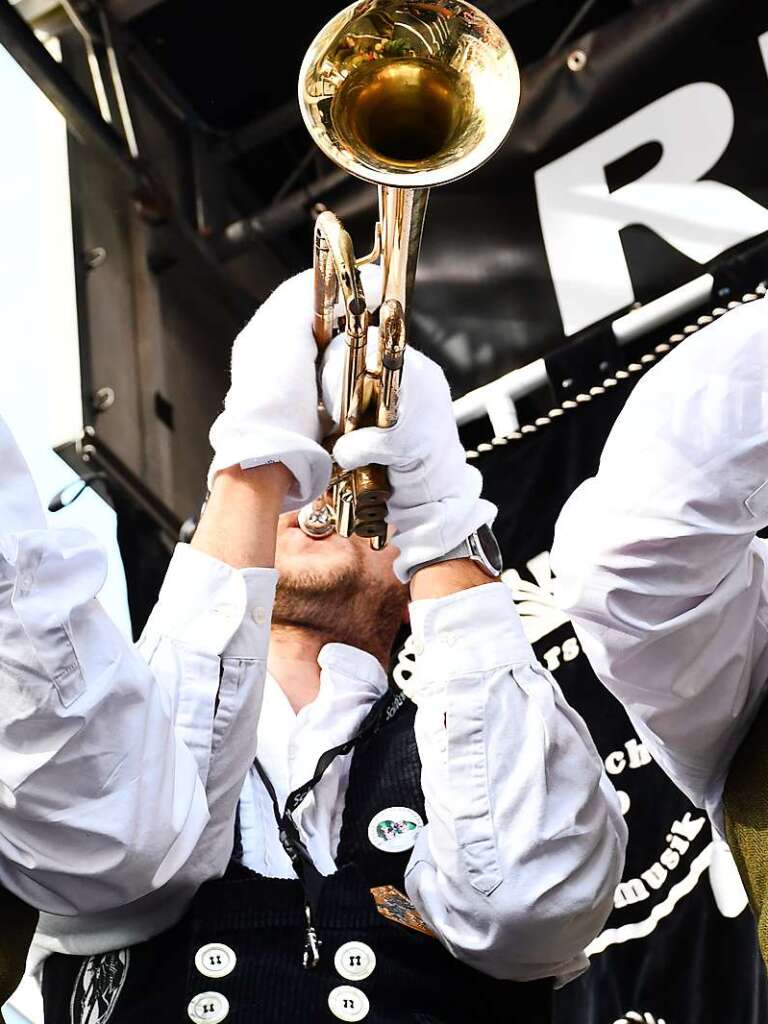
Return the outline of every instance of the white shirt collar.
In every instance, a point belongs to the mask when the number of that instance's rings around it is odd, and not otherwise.
[[[322,647],[318,655],[319,668],[353,679],[358,682],[370,684],[379,696],[386,691],[388,685],[387,676],[382,666],[372,654],[355,647],[340,643],[328,643]]]
[[[274,676],[267,674],[258,731],[257,747],[259,759],[273,783],[281,806],[291,790],[311,776],[319,757],[323,752],[344,742],[355,734],[373,704],[387,690],[388,680],[383,668],[373,656],[361,650],[345,644],[330,643],[319,651],[318,662],[321,670],[320,689],[316,698],[295,714],[288,700]],[[335,769],[325,774],[332,776],[341,769]]]

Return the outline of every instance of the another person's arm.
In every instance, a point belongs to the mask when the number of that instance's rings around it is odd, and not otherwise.
[[[407,351],[398,425],[388,432],[371,428],[340,439],[333,453],[347,469],[371,461],[389,466],[391,487],[390,518],[397,530],[392,541],[401,551],[393,567],[401,580],[411,580],[411,612],[416,668],[407,690],[417,704],[416,735],[422,762],[422,780],[429,823],[418,837],[406,876],[407,893],[430,926],[458,958],[493,976],[524,981],[553,976],[564,983],[587,967],[583,950],[600,930],[612,908],[614,890],[621,878],[626,832],[616,796],[583,721],[565,701],[552,676],[539,665],[523,633],[510,592],[470,560],[460,559],[418,568],[423,563],[446,554],[495,516],[495,507],[480,498],[481,474],[467,464],[455,425],[447,382],[438,367],[415,350]],[[330,402],[338,372],[338,348],[330,354],[324,381]]]
[[[0,883],[34,907],[66,915],[129,901],[162,884],[182,867],[206,825],[208,808],[192,755],[175,737],[171,708],[146,666],[95,599],[106,574],[106,556],[90,534],[74,529],[49,530],[29,471],[7,427],[0,421],[0,786]]]
[[[686,341],[638,384],[618,419],[606,444],[597,476],[583,484],[570,499],[558,522],[553,558],[559,594],[596,674],[625,706],[637,730],[659,764],[696,805],[707,808],[716,825],[721,824],[721,789],[732,757],[764,695],[768,671],[768,607],[765,578],[766,548],[755,534],[768,525],[768,303],[761,301],[731,312]]]

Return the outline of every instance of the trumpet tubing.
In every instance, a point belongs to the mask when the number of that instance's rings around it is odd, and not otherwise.
[[[332,212],[322,212],[315,225],[315,298],[314,331],[320,353],[342,328],[347,339],[338,434],[368,426],[390,427],[395,424],[408,332],[408,318],[429,189],[469,174],[497,150],[509,131],[517,109],[520,85],[516,61],[507,40],[490,18],[463,0],[359,0],[339,13],[322,29],[306,53],[299,78],[299,102],[308,131],[326,156],[348,172],[379,187],[379,218],[372,252],[358,260],[348,233]],[[384,467],[366,466],[349,473],[333,468],[331,510],[339,534],[367,536],[375,549],[386,546],[386,504],[390,491]],[[375,350],[368,352],[369,315],[358,267],[381,258],[383,282]],[[317,509],[304,518],[316,525]],[[340,298],[344,309],[342,317],[336,312]]]

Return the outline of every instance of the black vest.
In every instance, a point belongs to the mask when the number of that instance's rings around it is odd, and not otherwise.
[[[551,1021],[551,982],[519,983],[497,981],[454,959],[438,940],[380,915],[369,890],[389,884],[405,893],[404,873],[411,851],[393,853],[373,847],[367,829],[374,816],[386,808],[407,807],[425,819],[419,758],[413,731],[414,706],[408,701],[381,729],[358,745],[353,756],[337,857],[339,871],[325,880],[315,922],[321,944],[319,965],[306,970],[302,965],[306,928],[304,891],[297,880],[264,878],[233,860],[224,878],[203,884],[184,919],[171,930],[129,949],[87,958],[55,954],[46,961],[43,979],[46,1024],[189,1024],[190,1019],[231,1024],[331,1024],[339,1020],[364,1020],[369,1024],[541,1024]],[[205,946],[216,970],[223,957],[228,973],[217,978],[199,970]],[[351,949],[349,965],[336,955],[350,941],[364,944]],[[364,977],[353,976],[362,952]]]

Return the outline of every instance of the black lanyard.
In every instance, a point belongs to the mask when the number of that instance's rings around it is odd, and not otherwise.
[[[373,736],[397,714],[407,698],[400,690],[391,690],[373,705],[357,733],[347,741],[326,751],[319,757],[314,773],[310,779],[287,796],[284,810],[281,812],[274,787],[257,757],[254,761],[254,765],[270,797],[278,827],[280,841],[288,856],[304,891],[306,924],[305,943],[302,963],[305,968],[315,967],[319,961],[319,948],[320,944],[314,924],[319,906],[324,877],[317,869],[293,819],[293,814],[318,783],[335,759],[352,751],[357,744]]]

